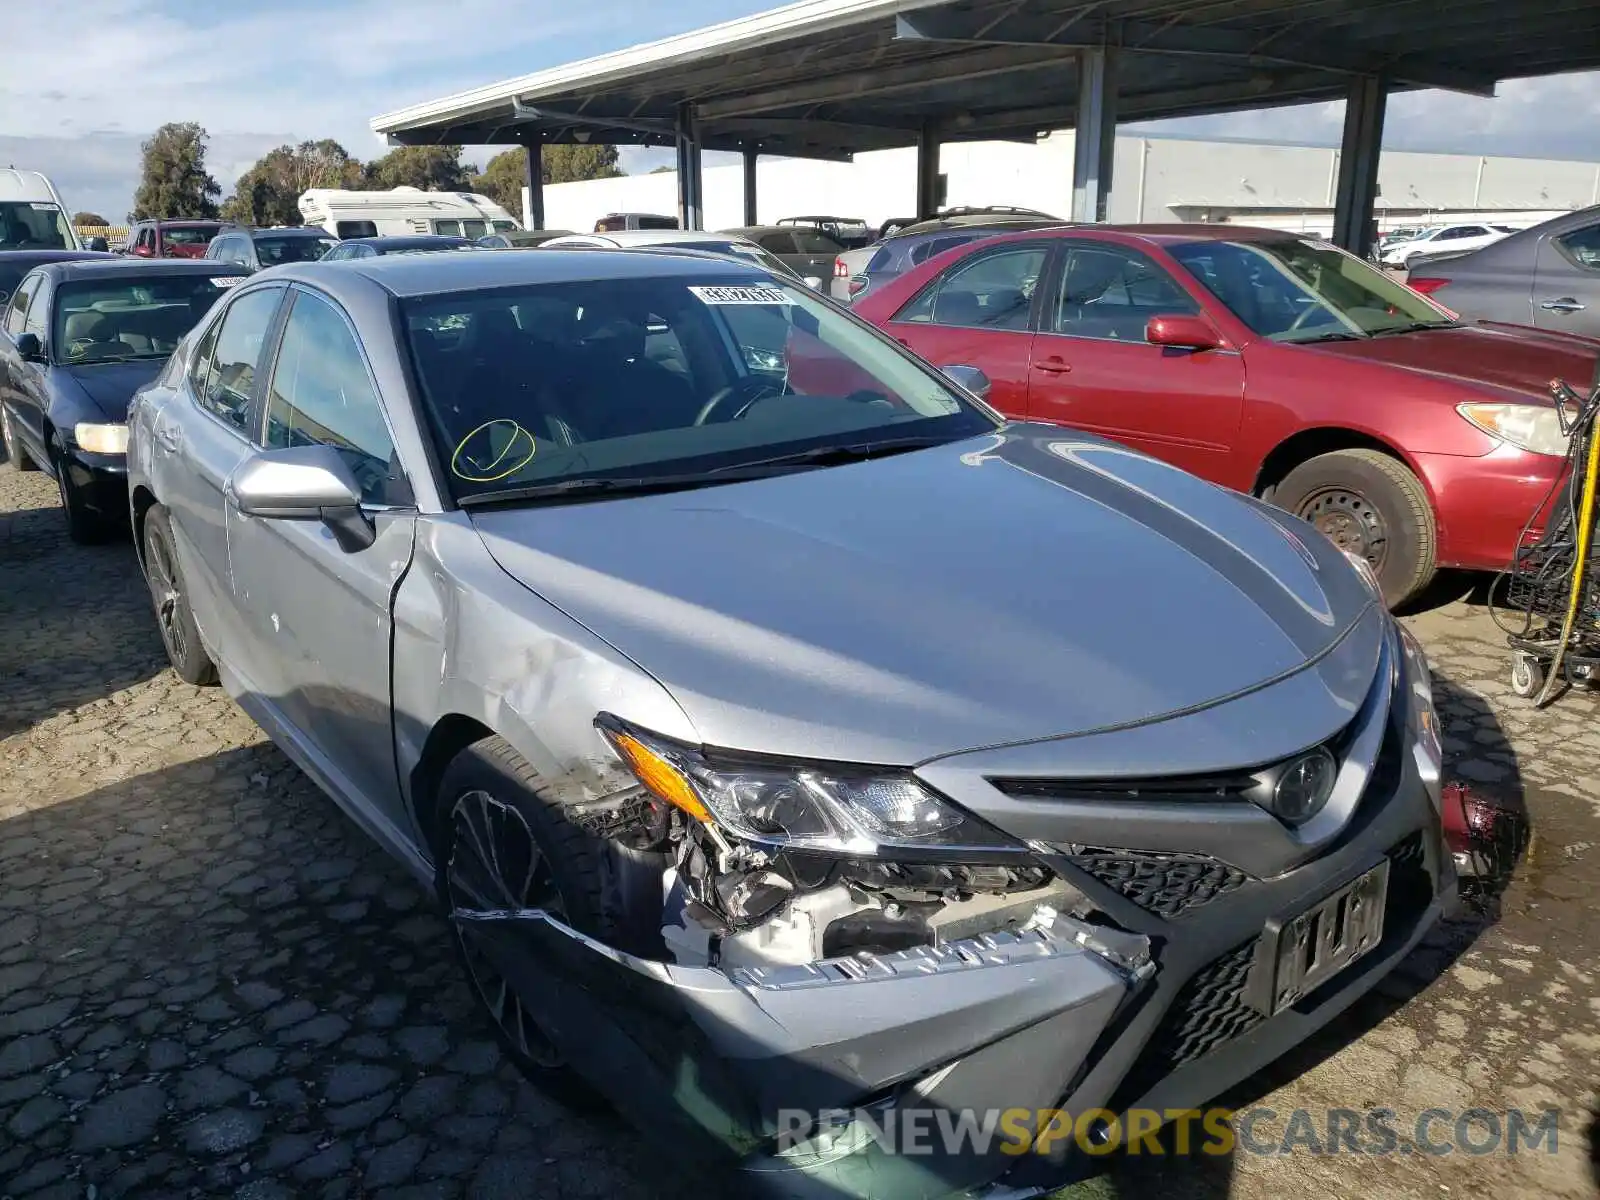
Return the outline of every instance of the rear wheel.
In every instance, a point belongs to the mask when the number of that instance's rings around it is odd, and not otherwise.
[[[209,686],[218,683],[218,671],[202,645],[177,557],[168,512],[157,504],[145,516],[143,526],[145,569],[160,632],[172,668],[184,681],[197,686]]]
[[[39,465],[33,461],[21,444],[15,433],[10,414],[0,404],[0,438],[3,442],[7,458],[18,471],[37,471]]]
[[[1272,502],[1312,524],[1343,550],[1365,559],[1376,574],[1387,605],[1397,607],[1423,590],[1436,574],[1436,526],[1427,495],[1419,480],[1404,464],[1379,451],[1364,448],[1337,451],[1315,457],[1293,469],[1273,491]]]

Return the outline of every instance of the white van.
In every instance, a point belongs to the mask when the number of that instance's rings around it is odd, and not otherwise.
[[[379,236],[428,234],[462,236],[470,239],[519,230],[520,226],[505,209],[481,194],[426,191],[406,185],[386,191],[351,191],[336,189],[309,189],[298,198],[298,207],[307,225],[319,226],[340,239]]]
[[[9,168],[0,169],[0,250],[85,250],[72,225],[70,212],[51,181],[43,173]]]

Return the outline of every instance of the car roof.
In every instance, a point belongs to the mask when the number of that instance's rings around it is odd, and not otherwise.
[[[639,278],[669,278],[691,274],[701,278],[726,275],[731,281],[764,273],[756,264],[691,254],[677,255],[666,252],[639,254],[600,248],[584,249],[542,249],[536,254],[457,254],[381,256],[336,263],[302,263],[275,267],[255,275],[254,280],[278,279],[301,280],[337,294],[357,280],[367,280],[399,298],[484,289],[582,281]]]
[[[121,256],[108,252],[56,249],[36,250],[0,250],[0,263],[15,266],[26,266],[30,269],[40,265],[81,260],[126,262]]]
[[[381,235],[379,236],[342,239],[342,243],[354,243],[372,246],[379,249],[392,249],[441,245],[463,246],[472,244],[469,240],[461,236],[449,235]]]
[[[251,237],[264,236],[314,236],[324,238],[334,237],[319,226],[300,226],[266,227],[225,226],[222,232],[244,234]]]
[[[575,238],[608,240],[620,247],[661,244],[726,243],[732,240],[740,240],[741,235],[694,230],[672,229],[648,229],[644,230],[624,230],[596,233],[587,233],[571,235]]]
[[[148,218],[133,223],[134,226],[145,225],[180,228],[187,227],[220,227],[226,223],[218,219],[180,219]]]
[[[111,278],[124,273],[145,277],[178,275],[213,276],[249,273],[240,265],[202,259],[158,259],[126,258],[116,255],[77,259],[46,264],[42,269],[57,281]]]

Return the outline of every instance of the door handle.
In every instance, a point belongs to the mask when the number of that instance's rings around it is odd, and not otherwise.
[[[1071,373],[1072,365],[1058,356],[1052,356],[1033,364],[1036,370],[1054,374],[1060,374]]]
[[[157,427],[154,433],[155,440],[161,447],[170,452],[177,452],[181,445],[181,436],[175,428],[163,425]]]
[[[1582,311],[1587,307],[1571,297],[1548,301],[1539,306],[1544,310],[1558,313],[1567,314]]]

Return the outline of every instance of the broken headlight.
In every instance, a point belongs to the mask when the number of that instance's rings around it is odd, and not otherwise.
[[[626,725],[604,713],[595,722],[614,750],[646,790],[697,820],[741,839],[786,848],[868,857],[886,850],[968,850],[1025,852],[1023,846],[923,786],[908,773],[837,768],[810,764],[752,764],[713,762],[702,753]]]

